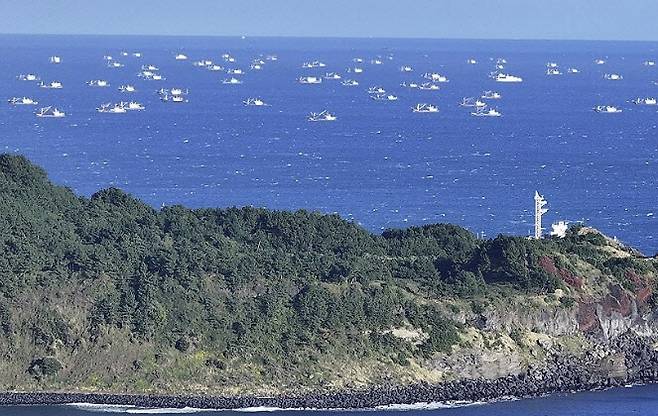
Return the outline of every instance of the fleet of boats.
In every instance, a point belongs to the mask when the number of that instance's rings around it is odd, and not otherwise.
[[[393,54],[389,53],[366,60],[361,57],[352,58],[352,64],[343,72],[350,74],[350,78],[344,78],[341,72],[324,70],[328,65],[320,60],[310,60],[302,63],[301,67],[308,73],[297,78],[299,84],[321,84],[325,81],[340,81],[340,84],[328,83],[348,87],[357,87],[361,84],[359,74],[364,73],[364,65],[383,65],[388,60],[394,60]],[[191,62],[193,66],[205,69],[212,72],[223,72],[230,76],[220,81],[224,85],[240,85],[249,70],[260,71],[267,65],[278,60],[277,55],[261,55],[247,61],[248,66],[246,71],[237,66],[237,59],[229,53],[222,53],[221,60],[231,67],[226,70],[223,65],[210,59],[201,59]],[[413,79],[416,69],[411,65],[405,64],[398,67],[405,78],[399,85],[405,89],[423,91],[441,91],[441,84],[451,82],[447,76],[439,72],[427,71]],[[458,104],[462,107],[471,108],[470,115],[477,117],[499,117],[503,114],[497,109],[490,106],[490,100],[502,100],[502,93],[488,89],[478,96],[466,97]],[[489,77],[496,83],[522,83],[524,79],[507,71],[507,59],[498,57],[489,59],[495,68]],[[103,103],[96,110],[100,113],[121,114],[131,111],[145,111],[145,106],[135,100]],[[157,92],[162,102],[187,103],[189,90],[176,87],[167,89],[162,87]],[[167,78],[162,74],[158,65],[141,63],[137,78],[149,81],[163,81]],[[384,87],[376,85],[367,88],[366,92],[372,101],[385,102],[399,101],[398,95],[387,91]],[[44,82],[36,73],[25,73],[17,76],[18,81],[35,82],[40,88],[56,90],[64,88],[61,81]],[[558,62],[550,61],[545,64],[545,75],[550,76],[560,76],[564,74],[579,74],[580,70],[575,67],[568,67],[564,72]],[[60,118],[66,116],[65,112],[54,106],[40,108],[36,115],[42,118]],[[8,103],[13,106],[35,106],[39,103],[36,99],[25,96],[9,98]],[[420,102],[411,108],[414,113],[436,113],[440,111],[437,105]],[[312,113],[306,118],[310,121],[334,121],[338,118],[328,110],[317,113]],[[628,101],[639,106],[658,106],[658,100],[653,97],[638,97]],[[617,105],[595,105],[594,111],[598,113],[620,113],[624,110]],[[108,68],[124,68],[125,64],[116,60],[110,55],[106,55],[102,57]],[[89,86],[103,88],[111,86],[107,79],[93,79],[85,83]],[[248,98],[242,102],[246,106],[269,106],[262,98]],[[620,81],[625,78],[620,74],[613,72],[605,72],[602,78],[609,81]],[[134,84],[123,84],[117,89],[122,93],[135,93],[137,89]],[[120,55],[128,58],[142,58],[141,52],[120,51]],[[51,64],[60,65],[63,61],[59,55],[53,55],[48,58]],[[183,53],[176,53],[173,57],[175,61],[188,61],[188,56]],[[656,67],[656,61],[646,60],[641,64],[647,67]],[[606,59],[600,58],[594,60],[594,65],[607,65]],[[476,66],[479,62],[475,58],[467,58],[466,64]]]

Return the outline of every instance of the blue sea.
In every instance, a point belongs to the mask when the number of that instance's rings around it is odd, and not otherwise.
[[[246,409],[239,411],[218,410],[214,411],[204,411],[197,409],[152,409],[82,404],[55,406],[28,406],[0,407],[0,416],[90,416],[103,414],[191,414],[202,416],[220,415],[241,416],[254,413],[278,416],[369,416],[374,414],[378,416],[424,416],[428,415],[445,416],[634,416],[658,416],[658,386],[648,385],[629,388],[620,388],[603,391],[553,395],[540,398],[515,401],[504,401],[487,404],[476,404],[454,407],[448,407],[431,404],[424,406],[409,407],[404,410],[397,408],[386,410],[343,411],[335,410],[290,410],[286,411],[270,409]]]
[[[531,232],[535,189],[548,199],[547,228],[554,220],[582,221],[651,255],[658,251],[657,231],[658,107],[631,104],[633,98],[658,96],[658,67],[642,64],[658,57],[655,43],[601,42],[255,38],[38,36],[2,35],[0,41],[0,151],[23,154],[46,169],[53,181],[86,196],[108,186],[118,186],[156,207],[180,203],[192,207],[259,206],[282,210],[302,208],[340,214],[372,231],[446,221],[492,237],[500,233],[525,235]],[[492,104],[503,117],[474,117],[459,104],[463,97],[479,97],[485,89],[498,91],[503,97]],[[124,114],[105,114],[95,111],[102,103],[134,99],[144,104],[146,110]],[[424,82],[424,72],[437,72],[450,79],[435,92],[401,87],[402,82]],[[221,84],[232,75],[195,66],[192,62],[204,59],[228,68],[242,68],[241,85]],[[341,86],[341,80],[326,80],[318,85],[301,85],[298,76],[323,76],[329,71],[359,81],[358,87]],[[498,57],[508,61],[503,71],[523,78],[522,84],[500,84],[489,78]],[[187,103],[162,102],[156,90],[175,87],[188,88]],[[35,82],[17,81],[18,74],[35,73],[45,82],[61,81],[63,90],[40,89]],[[53,104],[68,113],[64,119],[37,119],[37,108]],[[377,85],[400,98],[396,101],[372,101],[366,89]],[[137,78],[142,65],[156,65],[165,80],[156,81]],[[334,122],[310,123],[307,114],[327,110],[338,117]],[[15,96],[37,98],[39,106],[10,106],[6,100]],[[440,113],[426,114],[412,113],[411,108],[420,102],[438,105]],[[623,114],[598,114],[592,107],[609,104],[621,107]],[[546,76],[546,63],[556,62],[565,75]],[[243,100],[260,96],[270,106],[246,107]],[[97,79],[108,80],[110,88],[92,88],[85,83]],[[134,84],[138,91],[131,95],[117,91],[121,84]],[[302,69],[303,62],[321,60],[327,67]],[[250,64],[261,57],[265,62],[261,70],[250,70]],[[624,76],[619,82],[603,79],[606,72]],[[125,67],[108,68],[106,54]],[[62,64],[49,64],[50,55],[60,55]],[[177,53],[188,55],[188,61],[174,60]],[[579,74],[566,74],[568,67],[579,68]],[[411,66],[414,72],[401,72],[401,66]],[[358,65],[363,73],[346,72]],[[236,62],[221,59],[227,52]],[[276,54],[276,62],[264,57]]]

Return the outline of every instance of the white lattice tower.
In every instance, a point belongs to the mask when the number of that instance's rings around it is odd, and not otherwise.
[[[535,215],[534,238],[539,240],[542,236],[542,216],[549,210],[543,207],[548,203],[543,197],[536,191],[534,196],[535,206]]]

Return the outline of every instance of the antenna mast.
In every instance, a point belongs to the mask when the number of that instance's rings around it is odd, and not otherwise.
[[[541,239],[542,235],[542,216],[549,210],[543,207],[548,203],[543,197],[536,191],[534,196],[535,206],[535,215],[534,238],[537,239]]]

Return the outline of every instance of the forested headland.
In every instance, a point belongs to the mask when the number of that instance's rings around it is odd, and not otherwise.
[[[555,335],[555,342],[586,349],[586,334],[607,337],[605,325],[586,326],[587,306],[601,304],[609,293],[631,297],[637,308],[652,310],[656,263],[588,228],[572,227],[564,239],[531,240],[513,236],[479,239],[462,227],[443,223],[386,231],[378,236],[340,217],[301,210],[290,212],[256,208],[192,209],[174,205],[157,210],[115,187],[99,191],[88,199],[50,182],[45,172],[21,156],[0,155],[0,355],[0,389],[245,394],[316,391],[422,381],[435,382],[463,377],[450,359],[478,347],[492,351],[511,342],[526,364],[542,359],[532,355],[532,335],[543,330],[513,319],[496,326],[491,323],[516,310],[562,312],[575,317],[578,331]]]

